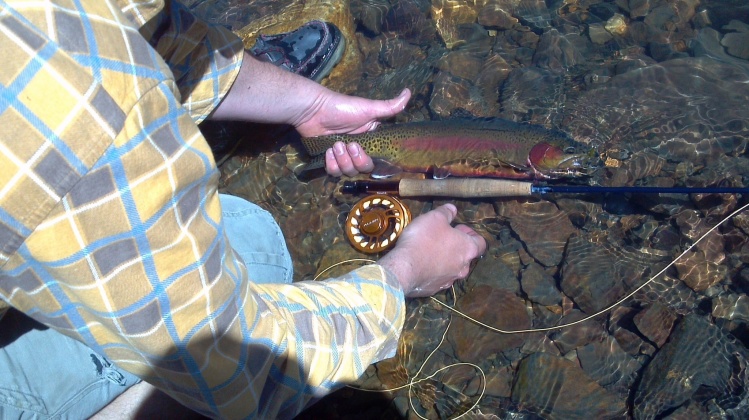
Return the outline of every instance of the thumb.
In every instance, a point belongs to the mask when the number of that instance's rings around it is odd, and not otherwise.
[[[376,108],[375,115],[376,119],[392,117],[404,110],[411,96],[411,91],[406,87],[397,97],[387,100],[381,102],[382,106]]]

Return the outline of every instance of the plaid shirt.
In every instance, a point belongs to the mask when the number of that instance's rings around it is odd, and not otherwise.
[[[215,108],[239,72],[243,48],[239,39],[228,30],[203,24],[177,3],[157,1],[0,1],[0,82],[0,298],[37,320],[84,343],[203,414],[217,418],[290,417],[339,384],[357,378],[369,363],[393,355],[404,316],[403,294],[395,278],[375,264],[326,282],[299,282],[292,285],[260,285],[252,283],[225,238],[217,192],[218,173],[209,148],[196,125]]]

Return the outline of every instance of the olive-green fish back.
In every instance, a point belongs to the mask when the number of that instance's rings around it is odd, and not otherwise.
[[[312,160],[306,169],[314,169],[324,166],[324,152],[337,141],[347,143],[358,142],[373,159],[380,159],[382,163],[417,172],[426,171],[449,164],[448,172],[458,170],[466,174],[491,174],[497,176],[519,176],[533,173],[532,169],[526,167],[530,152],[536,144],[546,143],[565,151],[574,145],[574,141],[566,133],[537,126],[495,118],[479,119],[458,118],[438,121],[427,121],[381,126],[377,130],[355,135],[332,135],[301,139]],[[413,139],[419,139],[420,147],[414,147]],[[464,162],[463,167],[454,162]]]
[[[396,147],[393,143],[393,136],[403,137],[407,137],[402,131],[385,129],[354,135],[339,134],[324,136],[304,138],[301,139],[302,143],[309,155],[313,157],[321,155],[337,141],[341,141],[345,143],[358,142],[369,154],[382,157],[395,155],[396,151]]]
[[[326,150],[332,146],[334,142],[339,140],[347,142],[349,136],[337,135],[331,135],[327,136],[311,137],[302,138],[301,141],[308,154],[313,157],[323,154]]]

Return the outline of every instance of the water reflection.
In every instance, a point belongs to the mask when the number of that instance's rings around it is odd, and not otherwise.
[[[348,41],[360,70],[336,69],[335,77],[348,93],[380,98],[393,96],[406,85],[414,91],[413,101],[397,121],[431,120],[456,115],[499,117],[559,129],[596,148],[607,163],[586,182],[599,185],[708,186],[743,186],[749,171],[746,155],[749,133],[749,6],[737,0],[562,1],[522,0],[353,0],[336,3],[347,17],[338,23],[356,35]],[[749,214],[740,214],[714,232],[668,270],[615,309],[567,329],[541,333],[502,336],[455,315],[428,300],[413,300],[397,357],[370,368],[359,384],[375,390],[408,384],[434,348],[421,377],[453,362],[471,362],[486,373],[486,392],[481,396],[481,377],[471,368],[448,371],[414,388],[410,404],[408,387],[384,394],[384,401],[349,389],[333,395],[299,418],[327,418],[456,417],[478,401],[468,418],[746,418],[749,414],[749,372],[746,365],[749,316]],[[454,305],[474,317],[506,330],[551,326],[584,318],[626,296],[686,249],[711,227],[747,201],[745,197],[709,194],[660,196],[558,195],[544,199],[459,201],[459,222],[473,226],[489,240],[489,251],[458,289]],[[275,215],[287,234],[298,278],[307,278],[338,261],[360,256],[345,243],[340,223],[357,198],[339,195],[336,179],[297,180],[292,169],[302,159],[297,146],[259,148],[253,140],[222,165],[222,189],[259,203]],[[315,1],[252,2],[192,1],[198,11],[237,30],[257,20],[314,7]],[[416,215],[443,201],[405,200]]]

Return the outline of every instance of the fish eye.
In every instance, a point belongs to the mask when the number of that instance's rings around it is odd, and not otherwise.
[[[574,154],[576,151],[575,147],[571,146],[569,147],[568,147],[563,151],[567,154]]]

